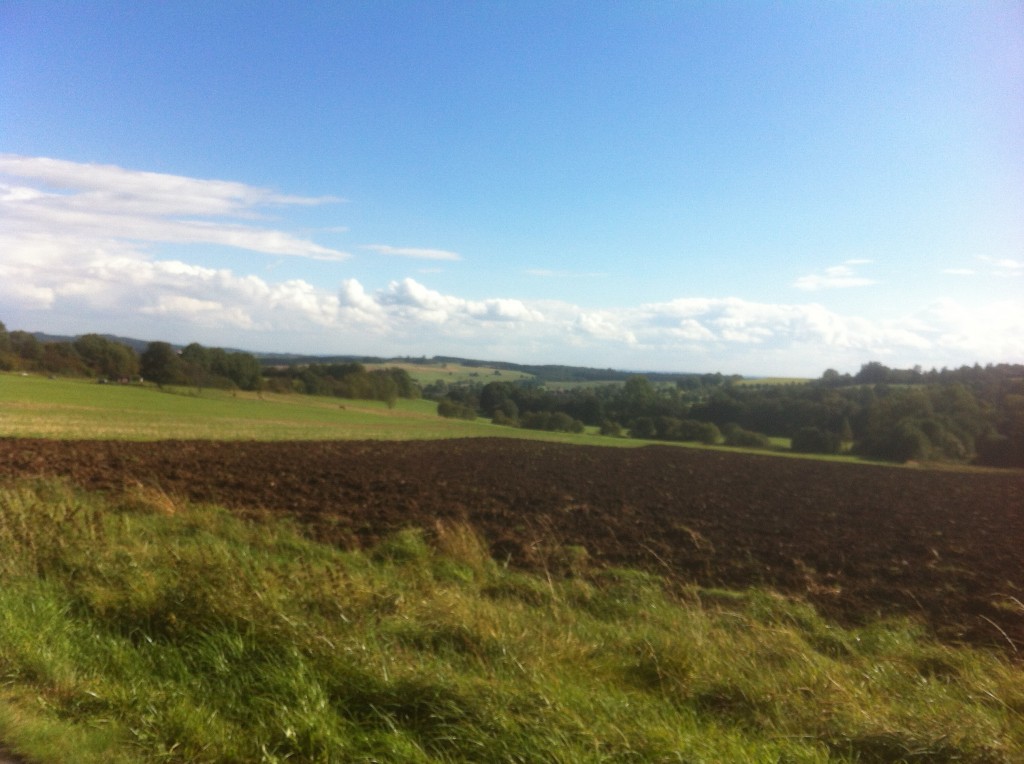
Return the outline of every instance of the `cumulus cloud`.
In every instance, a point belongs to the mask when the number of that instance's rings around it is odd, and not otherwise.
[[[363,249],[385,255],[397,256],[418,259],[453,261],[458,261],[462,259],[459,254],[445,250],[424,248],[397,247],[381,244],[370,244],[360,247]]]
[[[822,272],[799,277],[793,284],[795,288],[807,291],[814,291],[826,289],[846,288],[868,286],[877,282],[858,275],[854,267],[870,263],[870,260],[862,259],[850,259],[841,264],[827,268]]]

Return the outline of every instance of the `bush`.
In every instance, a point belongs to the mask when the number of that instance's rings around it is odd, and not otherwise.
[[[653,419],[649,417],[639,417],[633,423],[629,432],[630,437],[640,439],[650,439],[657,437],[657,428]]]
[[[841,449],[841,441],[838,435],[818,427],[804,427],[795,433],[791,442],[791,450],[800,453],[831,454],[837,454]]]
[[[766,448],[770,447],[771,443],[767,436],[759,433],[743,429],[738,425],[732,423],[727,425],[723,429],[724,439],[725,445],[734,447],[757,448]]]
[[[505,411],[500,408],[495,410],[494,414],[492,418],[492,423],[498,425],[518,427],[519,426],[519,422],[517,418],[509,416]]]
[[[722,439],[722,434],[718,427],[713,423],[688,419],[681,421],[679,429],[679,439],[685,441],[694,441],[709,445],[717,444]]]
[[[465,405],[452,402],[448,400],[443,400],[438,403],[437,411],[438,415],[447,418],[454,418],[466,420],[475,420],[477,416],[475,409]]]
[[[599,432],[602,435],[614,437],[621,437],[623,434],[623,429],[617,422],[610,420],[605,420],[601,423]]]
[[[562,412],[529,412],[520,418],[522,428],[549,431],[578,433],[583,432],[585,426],[581,421],[577,420]]]

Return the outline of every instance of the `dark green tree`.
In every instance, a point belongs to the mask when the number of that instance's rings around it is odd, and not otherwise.
[[[131,378],[139,373],[139,359],[135,352],[127,346],[96,334],[87,334],[79,337],[73,342],[74,348],[93,374],[112,379]]]
[[[144,379],[154,382],[159,386],[184,382],[184,371],[181,359],[169,343],[157,341],[158,342],[150,342],[140,358],[140,370]]]

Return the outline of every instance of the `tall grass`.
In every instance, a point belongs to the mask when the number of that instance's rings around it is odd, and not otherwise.
[[[909,623],[880,623],[852,631],[829,624],[806,605],[763,591],[733,592],[680,588],[647,573],[592,568],[582,549],[548,549],[550,574],[513,571],[494,561],[472,529],[460,525],[400,532],[371,550],[347,552],[312,542],[284,520],[244,521],[216,507],[194,505],[143,488],[118,498],[84,495],[58,482],[21,483],[0,490],[0,742],[37,762],[319,762],[922,761],[1011,762],[1024,760],[1024,675],[999,655],[932,643]]]

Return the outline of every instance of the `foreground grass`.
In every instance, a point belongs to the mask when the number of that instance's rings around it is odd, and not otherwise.
[[[115,499],[77,493],[60,483],[19,483],[0,488],[0,739],[33,762],[272,762],[295,761],[459,762],[722,762],[931,761],[1008,762],[1024,760],[1024,674],[996,654],[934,644],[908,623],[886,623],[849,631],[825,622],[809,607],[762,591],[736,592],[672,588],[656,577],[632,571],[591,569],[583,549],[549,549],[551,575],[532,575],[503,568],[467,527],[439,527],[431,534],[409,530],[366,552],[345,552],[311,542],[280,519],[242,520],[214,507],[190,506],[159,493],[140,492]]]

